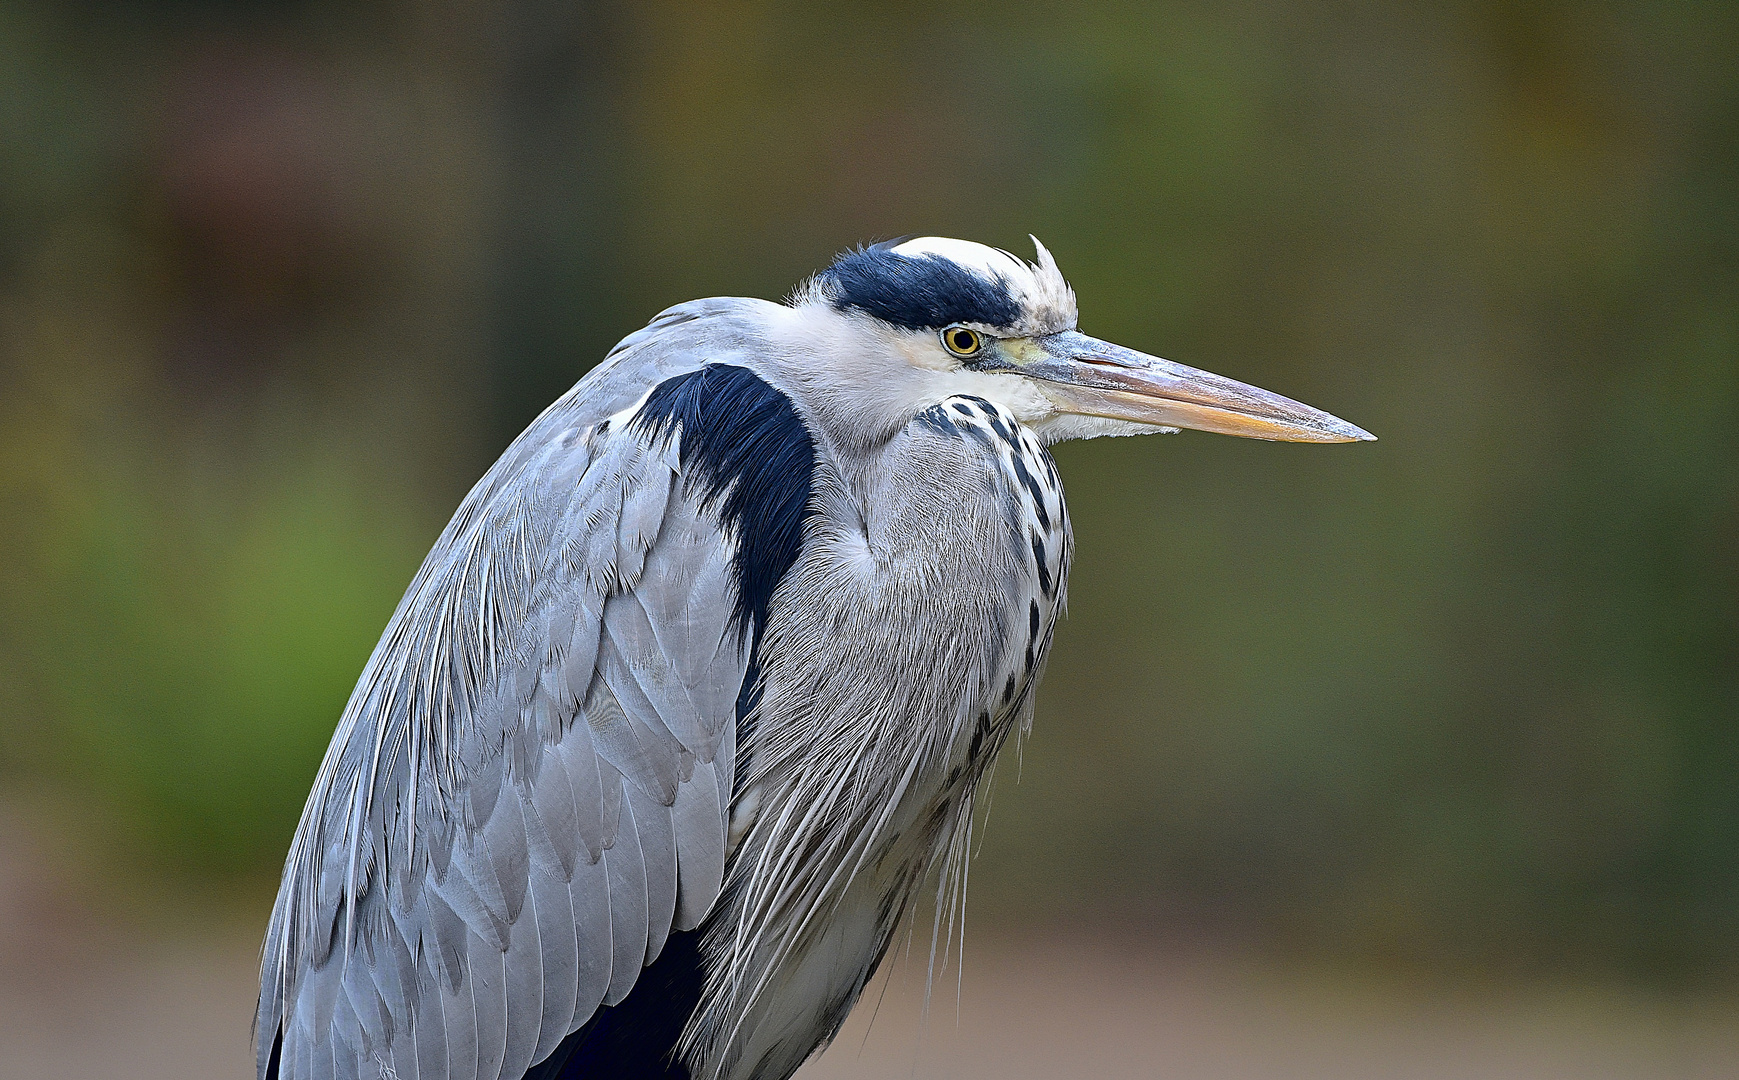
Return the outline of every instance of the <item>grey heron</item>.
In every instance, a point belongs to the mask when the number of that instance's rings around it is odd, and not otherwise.
[[[1064,594],[1073,544],[1061,486],[1047,446],[1062,440],[1195,429],[1273,440],[1344,442],[1372,437],[1334,416],[1244,384],[1081,334],[1074,294],[1041,244],[1032,263],[980,244],[927,236],[848,251],[782,303],[723,297],[676,305],[627,338],[528,427],[465,498],[406,591],[343,712],[292,842],[265,942],[255,1036],[260,1077],[455,1080],[659,1077],[782,1080],[838,1031],[927,880],[954,881],[966,857],[974,802],[1010,732],[1025,730]]]

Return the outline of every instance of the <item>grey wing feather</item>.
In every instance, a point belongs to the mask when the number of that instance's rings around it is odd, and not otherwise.
[[[589,1019],[603,1001],[611,978],[612,965],[611,911],[607,866],[601,857],[579,867],[569,885],[570,901],[574,911],[579,964],[575,1011],[568,1024],[568,1032],[576,1029]]]
[[[677,904],[672,928],[683,932],[697,927],[721,889],[725,869],[726,805],[720,794],[719,759],[698,764],[690,781],[680,787],[670,813],[675,830]],[[728,778],[723,787],[729,788]]]
[[[468,976],[469,958],[466,942],[462,939],[457,978],[451,984],[443,980],[439,986],[438,991],[446,1019],[448,1042],[447,1049],[449,1076],[476,1076],[478,1052],[477,1009],[473,994],[473,980]]]
[[[477,1077],[499,1078],[507,1043],[508,1009],[504,951],[492,941],[474,934],[469,937],[469,982],[475,1015],[477,1046]]]
[[[602,859],[607,869],[610,918],[612,961],[611,977],[603,999],[606,1005],[615,1005],[625,998],[637,979],[643,960],[649,926],[646,883],[643,857],[638,836],[631,828],[619,831]],[[624,809],[624,818],[632,816]]]
[[[546,969],[567,963],[573,954],[560,946],[561,931],[554,926],[553,912],[540,912],[537,907],[532,870],[528,859],[522,866],[521,909],[512,926],[510,945],[503,959],[507,1002],[512,1003],[498,1076],[520,1078],[532,1061],[532,1053],[539,1042],[545,1013]],[[510,820],[506,826],[518,836],[520,853],[524,852],[528,828],[525,798],[505,799],[495,818]],[[571,922],[565,932],[572,937]]]
[[[446,1077],[448,1073],[448,1032],[444,1009],[441,981],[427,961],[418,964],[415,984],[413,1022],[415,1032],[416,1058],[421,1076],[432,1078]]]
[[[632,790],[629,794],[629,807],[633,814],[635,831],[641,845],[644,871],[646,876],[649,931],[643,954],[643,964],[651,964],[662,950],[675,913],[677,862],[670,808]]]
[[[546,1058],[567,1033],[575,1011],[580,982],[579,953],[575,914],[568,890],[568,882],[554,867],[543,865],[534,868],[531,887],[531,902],[535,907],[534,917],[543,939],[540,943],[542,961],[540,997],[542,1011],[538,1031],[526,1063]]]
[[[734,704],[746,667],[746,645],[732,621],[731,541],[682,478],[675,444],[647,445],[629,425],[603,422],[638,401],[655,382],[734,348],[729,334],[700,335],[708,349],[670,347],[669,335],[698,334],[736,302],[708,302],[667,312],[541,416],[469,495],[411,585],[346,708],[294,839],[264,950],[256,1039],[260,1076],[281,1031],[283,1080],[389,1075],[420,1080],[514,1080],[606,1004],[621,1001],[672,930],[695,927],[720,892],[735,740]]]

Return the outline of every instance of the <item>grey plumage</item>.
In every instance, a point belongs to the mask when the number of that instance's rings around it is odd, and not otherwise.
[[[928,876],[939,869],[950,936],[964,882],[973,803],[1009,734],[1025,727],[1065,590],[1072,538],[1048,441],[1193,426],[1270,437],[1341,441],[1364,433],[1294,402],[1101,343],[1075,332],[1074,298],[1043,248],[1036,264],[958,241],[925,240],[849,254],[785,305],[726,298],[675,307],[629,338],[528,428],[468,495],[412,582],[344,711],[292,845],[264,948],[256,1036],[261,1076],[517,1080],[534,1064],[597,1034],[587,1025],[627,1002],[674,934],[695,934],[694,1000],[672,996],[668,1042],[625,1050],[671,1075],[784,1078],[837,1030]],[[931,323],[953,304],[964,315],[949,324],[983,346],[964,354]]]
[[[621,1000],[648,956],[654,957],[675,915],[678,859],[696,866],[686,917],[691,926],[721,878],[725,807],[714,772],[731,705],[714,687],[741,678],[745,659],[727,638],[728,590],[720,587],[728,557],[716,529],[702,536],[692,499],[671,496],[672,462],[624,435],[595,431],[622,393],[584,399],[570,394],[539,419],[467,499],[408,592],[346,712],[295,844],[266,948],[259,1039],[269,1052],[274,1019],[302,1036],[285,1045],[319,1044],[334,1058],[401,1059],[420,1042],[433,1075],[517,1075],[605,1001]],[[508,961],[518,986],[542,986],[546,968],[561,976],[554,1003],[538,992],[536,1024],[507,1022]],[[675,667],[657,647],[656,618],[676,642],[712,631],[706,659],[684,648]],[[448,1028],[439,1004],[462,1016],[443,1069],[433,1040],[416,1038],[415,1026]],[[551,919],[525,918],[527,894],[547,898]],[[682,563],[684,572],[643,575],[649,560]],[[680,801],[682,842],[670,808],[683,785],[695,792]],[[644,358],[640,378],[678,369]],[[670,552],[651,552],[667,516]],[[323,1075],[314,1059],[285,1075]],[[643,846],[655,852],[650,876]]]

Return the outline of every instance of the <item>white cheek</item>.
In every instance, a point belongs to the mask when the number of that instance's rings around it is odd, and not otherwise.
[[[1024,376],[987,377],[1002,386],[1004,392],[999,395],[986,395],[989,399],[1005,406],[1024,424],[1030,425],[1044,420],[1056,414],[1057,407],[1054,401]]]
[[[974,396],[1002,405],[1024,424],[1033,424],[1057,414],[1057,405],[1025,376],[1009,373],[981,373],[958,368],[957,361],[955,369],[938,375],[932,392],[937,400],[952,396]]]
[[[960,363],[940,345],[939,335],[902,333],[891,335],[890,346],[907,364],[916,369],[943,373],[956,371]]]

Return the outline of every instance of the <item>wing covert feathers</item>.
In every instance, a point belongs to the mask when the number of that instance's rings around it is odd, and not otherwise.
[[[730,540],[681,475],[673,444],[648,445],[624,423],[581,424],[557,404],[516,443],[467,498],[409,588],[345,711],[297,832],[266,941],[256,1036],[262,1078],[279,1029],[283,1080],[394,1076],[404,1080],[515,1080],[606,1004],[622,1001],[673,930],[693,929],[718,897],[723,875],[736,697],[747,665],[745,642],[730,622],[734,603]]]

